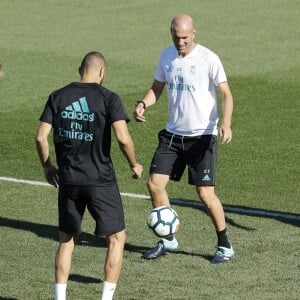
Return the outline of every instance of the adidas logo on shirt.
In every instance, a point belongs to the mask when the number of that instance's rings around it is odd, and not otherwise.
[[[87,98],[83,97],[76,101],[74,102],[70,105],[66,106],[64,110],[61,113],[61,117],[65,119],[78,120],[93,122],[94,120],[94,113],[90,113],[87,103],[86,99]]]

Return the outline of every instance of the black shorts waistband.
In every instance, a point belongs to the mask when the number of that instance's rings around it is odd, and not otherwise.
[[[160,135],[161,134],[165,136],[173,138],[171,139],[186,140],[197,140],[205,138],[209,138],[213,136],[212,134],[208,135],[191,136],[180,135],[169,132],[165,129],[164,129],[160,131]]]

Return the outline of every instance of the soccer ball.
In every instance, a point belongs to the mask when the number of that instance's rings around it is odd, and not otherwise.
[[[177,232],[179,227],[179,217],[175,210],[170,207],[166,206],[162,206],[160,207],[154,208],[149,212],[147,220],[147,224],[150,229],[159,237],[166,237]]]

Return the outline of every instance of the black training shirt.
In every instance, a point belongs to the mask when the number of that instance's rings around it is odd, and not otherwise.
[[[53,137],[59,173],[59,178],[60,184],[80,185],[89,186],[110,185],[116,182],[116,179],[110,155],[111,141],[111,126],[113,122],[121,120],[130,121],[119,96],[115,93],[95,83],[88,83],[74,82],[50,94],[39,121],[50,123],[53,128]]]

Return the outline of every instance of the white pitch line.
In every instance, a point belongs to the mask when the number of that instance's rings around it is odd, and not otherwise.
[[[45,182],[33,181],[29,180],[25,180],[13,178],[5,177],[0,177],[0,181],[7,181],[11,182],[22,183],[31,185],[40,186],[45,186],[52,187],[51,185]]]
[[[238,213],[256,216],[271,217],[284,219],[291,220],[300,221],[300,215],[296,214],[283,213],[279,212],[262,210],[239,208],[224,205],[224,211],[229,212]],[[45,182],[26,180],[7,177],[0,177],[0,181],[7,181],[11,182],[27,184],[31,185],[40,186],[52,187],[51,185]],[[182,205],[188,205],[192,207],[204,207],[203,203],[196,201],[187,200],[179,199],[171,199],[171,203],[177,205],[175,204]],[[149,196],[141,194],[128,193],[124,193],[120,192],[121,196],[135,198],[151,200]]]

